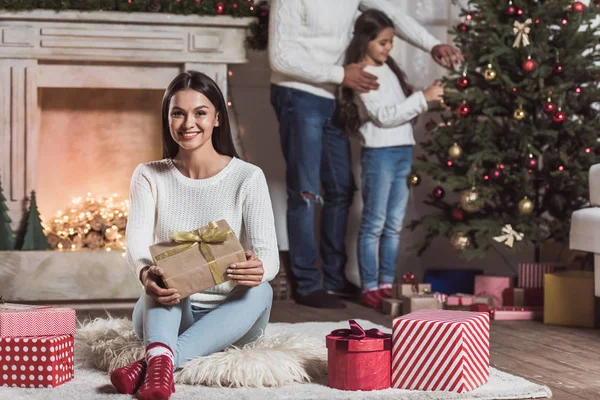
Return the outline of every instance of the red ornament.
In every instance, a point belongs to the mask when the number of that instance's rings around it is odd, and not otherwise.
[[[502,177],[502,173],[500,169],[496,168],[495,168],[491,170],[490,175],[491,179],[496,181],[500,179]]]
[[[566,119],[566,113],[562,111],[559,108],[553,115],[553,121],[557,123],[563,123]]]
[[[434,198],[439,199],[443,199],[445,195],[445,191],[441,186],[437,186],[432,190],[432,194]]]
[[[224,4],[222,2],[218,2],[220,3],[217,3],[217,13],[218,15],[222,15],[224,11]]]
[[[410,272],[402,275],[402,279],[403,283],[407,284],[411,284],[415,283],[415,277],[414,273]]]
[[[583,13],[585,9],[585,5],[581,2],[579,1],[577,1],[573,3],[572,7],[573,11],[577,12],[578,13]]]
[[[457,25],[457,29],[462,32],[466,32],[470,29],[468,25],[464,23],[461,23]]]
[[[461,88],[466,88],[470,85],[470,81],[469,80],[466,76],[463,76],[457,79],[457,85]]]
[[[553,73],[556,75],[562,74],[564,72],[564,68],[560,63],[556,62],[553,66]]]
[[[462,221],[464,217],[464,212],[459,208],[455,208],[452,212],[452,218],[457,221]]]
[[[460,105],[458,109],[458,114],[462,116],[467,116],[470,112],[471,111],[469,106],[465,103],[464,103]]]
[[[562,24],[565,25],[569,22],[568,21],[566,18],[563,18],[561,21]]]
[[[548,114],[552,114],[556,111],[556,107],[554,103],[552,103],[550,99],[544,104],[543,108],[544,112]]]
[[[528,163],[527,161],[528,167],[533,168],[537,167],[538,163],[536,158],[532,157],[530,159],[529,157]]]
[[[505,10],[505,14],[508,16],[513,16],[517,11],[517,9],[511,4],[508,5]]]
[[[523,70],[527,72],[532,72],[536,69],[537,65],[537,64],[534,59],[528,58],[523,64]]]

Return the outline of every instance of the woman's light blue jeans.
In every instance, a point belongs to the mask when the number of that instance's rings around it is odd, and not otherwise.
[[[362,165],[362,184],[363,210],[358,239],[358,260],[363,290],[369,290],[377,288],[379,283],[394,283],[396,266],[400,241],[400,237],[409,197],[409,190],[407,184],[407,178],[411,171],[412,157],[412,145],[380,148],[363,148],[361,157]]]
[[[217,307],[210,309],[193,306],[188,298],[182,299],[178,305],[170,306],[163,306],[144,293],[135,305],[132,318],[136,335],[145,341],[145,345],[158,342],[168,345],[174,351],[174,364],[175,368],[196,357],[209,355],[222,350],[233,344],[242,345],[253,341],[263,334],[269,319],[273,295],[271,286],[267,281],[255,287],[238,286],[230,293],[225,301]]]

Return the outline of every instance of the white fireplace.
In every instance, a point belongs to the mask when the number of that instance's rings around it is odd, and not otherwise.
[[[246,63],[245,36],[252,18],[182,16],[156,13],[86,12],[36,10],[0,14],[0,178],[15,231],[19,228],[26,211],[31,190],[36,190],[39,208],[44,218],[66,206],[72,198],[85,195],[89,191],[101,196],[117,192],[125,198],[131,173],[138,163],[160,157],[160,100],[165,87],[179,72],[190,69],[198,70],[212,76],[226,95],[228,65]],[[100,298],[131,298],[139,295],[139,286],[119,254],[40,252],[0,253],[0,294],[10,300],[66,300]],[[85,276],[81,269],[92,268],[97,286],[81,283]],[[24,288],[27,281],[39,287]],[[78,269],[70,275],[67,270]]]

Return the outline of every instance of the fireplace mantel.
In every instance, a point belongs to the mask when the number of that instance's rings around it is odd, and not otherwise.
[[[184,16],[159,13],[91,12],[34,10],[28,12],[0,13],[0,177],[15,230],[21,224],[30,191],[36,189],[37,149],[40,113],[38,102],[38,88],[85,88],[162,89],[182,70],[193,69],[206,73],[218,83],[223,92],[227,93],[227,65],[246,62],[246,51],[244,45],[247,29],[254,19],[250,18]]]

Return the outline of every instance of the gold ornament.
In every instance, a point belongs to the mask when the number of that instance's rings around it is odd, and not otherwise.
[[[448,151],[448,154],[451,159],[456,160],[460,158],[462,156],[463,152],[462,148],[456,143],[454,143],[450,148]]]
[[[460,203],[463,210],[469,213],[474,213],[480,211],[480,206],[476,203],[479,199],[479,194],[474,187],[472,188],[461,192],[460,199]]]
[[[534,206],[532,201],[525,196],[519,203],[518,206],[519,210],[521,214],[530,214],[533,210]]]
[[[519,121],[523,120],[526,116],[526,113],[522,106],[518,106],[520,107],[516,109],[513,114],[514,118]]]
[[[418,174],[414,173],[410,175],[408,181],[410,186],[415,187],[419,185],[421,180],[420,176]]]
[[[457,250],[462,250],[460,251],[467,249],[471,244],[469,237],[462,232],[454,232],[451,236],[450,240],[451,246]]]
[[[487,81],[492,81],[496,79],[497,75],[497,71],[494,69],[493,69],[491,64],[488,64],[488,68],[484,71],[484,76]]]

